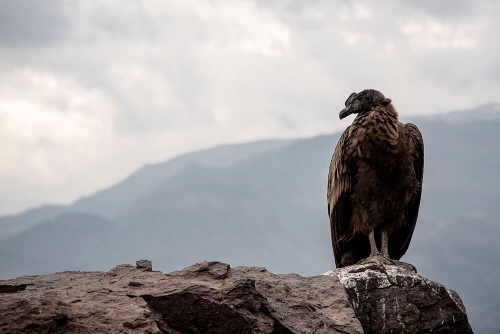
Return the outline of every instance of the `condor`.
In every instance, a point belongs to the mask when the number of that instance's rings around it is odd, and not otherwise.
[[[335,149],[331,162],[328,176],[327,199],[333,249],[336,266],[342,267],[358,263],[395,264],[407,251],[416,224],[420,202],[423,178],[424,150],[422,135],[416,126],[410,123],[404,124],[398,120],[398,114],[390,100],[379,91],[368,89],[357,94],[353,92],[345,102],[345,107],[339,114],[340,120],[351,114],[357,114],[351,125],[344,131]]]

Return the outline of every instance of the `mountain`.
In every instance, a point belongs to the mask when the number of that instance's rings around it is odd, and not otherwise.
[[[489,104],[480,105],[472,109],[468,110],[458,110],[445,113],[438,114],[434,114],[427,116],[422,116],[415,119],[421,120],[440,121],[452,124],[461,124],[469,122],[476,122],[474,121],[484,122],[490,120],[500,120],[500,103],[487,103]]]
[[[143,196],[156,188],[159,183],[163,182],[184,168],[195,163],[216,167],[224,167],[263,152],[283,147],[293,142],[293,140],[264,140],[255,142],[220,146],[213,148],[181,155],[165,162],[145,166],[140,169],[124,180],[109,188],[98,192],[91,196],[81,198],[71,205],[50,205],[28,210],[22,214],[0,217],[0,240],[10,237],[50,219],[54,218],[63,213],[76,212],[94,214],[110,219],[130,202]]]
[[[315,275],[334,267],[326,205],[326,177],[331,157],[340,133],[312,138],[281,142],[270,141],[265,148],[253,148],[254,142],[245,146],[233,145],[216,149],[194,153],[142,169],[118,185],[69,206],[37,209],[46,216],[37,221],[35,211],[0,219],[0,227],[6,221],[38,226],[0,241],[1,279],[24,274],[40,273],[38,268],[31,265],[35,259],[57,263],[49,271],[72,269],[69,264],[82,262],[82,267],[104,268],[106,263],[132,262],[141,258],[151,259],[158,269],[166,272],[205,260],[216,260],[239,265],[259,265],[279,273],[295,272],[304,275]],[[414,264],[420,273],[457,291],[463,299],[473,328],[480,333],[496,333],[500,326],[500,290],[498,286],[500,261],[496,255],[500,252],[498,216],[500,209],[496,202],[500,195],[500,178],[496,177],[500,166],[497,143],[500,130],[500,118],[488,117],[485,121],[469,110],[466,116],[452,113],[447,116],[427,117],[412,119],[421,129],[425,143],[425,165],[423,195],[418,223],[409,249],[403,260]],[[74,238],[61,235],[60,228],[69,222],[68,218],[54,225],[59,216],[56,210],[92,216],[95,222],[78,231],[87,237],[86,244],[97,238],[99,247],[87,249]],[[18,258],[4,266],[5,254],[15,254]],[[90,232],[103,224],[103,231],[95,236]],[[54,245],[49,252],[41,243]],[[73,240],[66,244],[58,239]],[[78,248],[77,257],[71,250]]]
[[[152,242],[158,241],[157,249],[163,249],[167,253],[184,249],[183,261],[197,262],[206,259],[219,259],[237,264],[260,265],[269,266],[280,272],[292,272],[299,262],[303,273],[312,274],[320,272],[331,265],[331,251],[329,247],[329,226],[325,224],[326,212],[324,195],[325,191],[325,179],[330,159],[328,155],[335,143],[331,136],[322,136],[317,138],[300,140],[282,149],[264,153],[226,168],[214,168],[197,165],[189,167],[161,185],[151,194],[133,203],[115,219],[116,224],[124,226],[132,233]],[[154,254],[149,254],[150,258],[161,263],[161,259],[156,259]],[[312,256],[323,260],[310,261]],[[182,262],[179,267],[187,265]]]
[[[30,273],[45,274],[62,270],[105,270],[114,264],[117,259],[123,262],[131,259],[126,256],[128,246],[134,239],[104,219],[97,216],[86,214],[64,214],[54,219],[43,223],[29,230],[0,243],[0,272],[19,275]]]

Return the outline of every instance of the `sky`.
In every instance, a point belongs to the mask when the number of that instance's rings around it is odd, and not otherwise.
[[[182,153],[223,144],[271,138],[294,138],[329,133],[345,128],[351,120],[339,121],[338,114],[350,93],[369,88],[378,89],[391,99],[400,114],[406,116],[425,115],[472,108],[478,105],[500,101],[499,21],[500,3],[495,1],[438,0],[404,1],[194,0],[137,0],[131,1],[95,0],[0,0],[0,214],[10,214],[47,203],[70,203],[80,197],[115,184],[145,164],[164,161]]]

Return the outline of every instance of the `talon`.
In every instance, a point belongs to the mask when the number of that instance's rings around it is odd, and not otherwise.
[[[385,261],[386,265],[388,261],[389,263],[390,264],[395,265],[397,264],[395,263],[400,261],[393,260],[388,256],[382,256]]]
[[[369,257],[358,262],[357,264],[363,265],[371,263],[373,263],[379,266],[390,265],[394,265],[394,263],[391,259],[384,257],[379,254],[375,254],[377,255],[370,255]]]

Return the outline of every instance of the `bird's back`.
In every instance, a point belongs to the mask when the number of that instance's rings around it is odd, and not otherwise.
[[[364,231],[384,224],[391,225],[390,231],[397,228],[402,224],[405,206],[410,199],[410,195],[414,193],[417,183],[413,169],[413,160],[410,153],[409,146],[410,142],[406,135],[403,123],[399,122],[397,113],[391,105],[375,107],[372,111],[358,115],[351,126],[350,141],[356,142],[357,152],[353,153],[357,156],[357,181],[353,189],[353,197],[357,199],[353,206],[353,214],[355,218],[353,222],[355,230]]]

